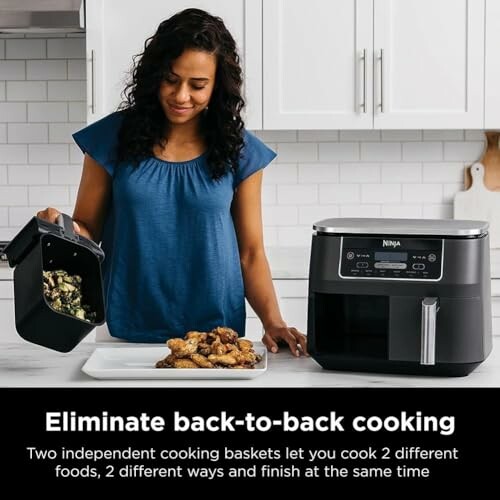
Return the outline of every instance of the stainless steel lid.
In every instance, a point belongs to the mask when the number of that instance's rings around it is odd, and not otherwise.
[[[316,222],[313,227],[318,233],[349,234],[407,235],[434,236],[442,237],[447,236],[478,236],[487,234],[489,225],[486,221],[461,220],[445,219],[402,219],[380,218],[332,218]]]

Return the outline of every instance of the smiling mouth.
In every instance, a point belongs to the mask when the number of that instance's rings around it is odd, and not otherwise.
[[[179,107],[172,104],[168,104],[169,108],[175,111],[180,112],[185,112],[191,109],[194,109],[191,107]]]

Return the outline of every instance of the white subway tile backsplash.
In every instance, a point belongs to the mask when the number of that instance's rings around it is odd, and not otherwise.
[[[277,185],[277,196],[278,204],[285,205],[303,205],[317,203],[318,201],[318,186],[315,184],[310,185],[307,184],[303,185]]]
[[[442,200],[443,194],[443,188],[441,184],[402,184],[402,200],[406,203],[438,203]]]
[[[8,123],[8,142],[12,144],[44,143],[48,143],[48,124],[34,123]]]
[[[442,201],[445,203],[453,203],[456,193],[465,189],[463,183],[444,183],[443,186],[443,194]]]
[[[298,132],[298,142],[335,142],[339,140],[339,131],[335,130],[302,130]]]
[[[289,206],[271,206],[267,205],[263,207],[263,221],[265,225],[274,226],[292,226],[297,225],[298,221],[298,210],[297,206],[293,205]]]
[[[67,65],[66,61],[60,60],[48,60],[38,60],[26,61],[27,73],[27,80],[66,80],[67,76]]]
[[[48,165],[10,165],[8,168],[8,183],[11,185],[32,185],[49,184],[49,169]]]
[[[381,141],[395,142],[418,141],[422,140],[422,130],[382,130]]]
[[[380,164],[376,163],[344,163],[340,165],[340,183],[373,182],[371,183],[380,182],[381,176]],[[327,178],[322,182],[331,182]]]
[[[315,183],[319,184],[324,183],[335,183],[339,182],[339,166],[336,164],[306,163],[300,163],[298,169],[298,182],[301,184],[308,184]]]
[[[264,170],[264,183],[269,184],[278,184],[282,183],[289,184],[297,183],[297,164],[287,164],[273,163],[272,165]]]
[[[294,143],[297,142],[297,131],[279,130],[266,130],[264,131],[256,131],[255,134],[262,140],[267,143],[276,142],[290,142]]]
[[[424,141],[464,141],[464,130],[423,130],[423,137]]]
[[[76,60],[68,60],[68,80],[84,80],[86,77],[86,59],[78,59]]]
[[[48,88],[48,100],[59,101],[84,101],[86,98],[86,82],[82,81],[78,81],[51,81],[47,82]]]
[[[406,162],[399,163],[394,163],[382,164],[381,169],[381,182],[385,184],[398,183],[418,183],[422,182],[422,167],[420,163]]]
[[[7,207],[0,207],[0,226],[4,226],[4,227],[9,225],[8,210],[10,209]]]
[[[341,130],[339,140],[342,142],[363,142],[380,141],[381,136],[381,132],[378,130]]]
[[[423,183],[435,183],[440,182],[444,183],[449,182],[459,182],[464,180],[464,164],[459,162],[453,163],[452,162],[446,163],[425,163],[423,166]]]
[[[385,204],[381,206],[381,217],[388,218],[422,218],[422,206],[417,204],[413,205],[399,204],[391,205],[393,204]]]
[[[275,205],[277,201],[277,186],[273,184],[263,184],[262,189],[262,197],[261,195],[263,205]]]
[[[453,205],[439,204],[431,204],[423,206],[423,218],[440,219],[448,219],[453,218]]]
[[[44,39],[34,39],[14,38],[5,40],[6,54],[6,59],[18,59],[22,60],[35,59],[45,59],[47,56],[47,41]]]
[[[465,140],[468,141],[484,141],[485,139],[485,135],[483,130],[466,130],[465,133]]]
[[[9,225],[12,226],[22,227],[40,210],[47,208],[43,206],[32,206],[12,207],[12,206],[8,208],[9,214]]]
[[[28,121],[33,123],[38,122],[52,123],[63,122],[68,122],[68,104],[65,102],[30,102],[28,105]]]
[[[6,81],[6,97],[7,101],[43,101],[47,100],[47,82],[43,81]]]
[[[47,40],[47,57],[57,59],[85,59],[85,38],[62,38],[60,39],[55,39]]]
[[[480,157],[485,140],[483,131],[471,130],[273,130],[254,133],[278,153],[278,157],[264,172],[262,193],[264,242],[269,247],[310,246],[313,224],[321,219],[341,217],[451,218],[453,214],[452,204],[455,193],[463,189],[464,168]],[[29,36],[7,35],[0,36],[0,240],[10,240],[38,210],[52,205],[71,215],[76,201],[84,156],[70,135],[85,126],[87,113],[85,35],[53,35],[34,34]]]
[[[358,161],[360,158],[360,146],[358,142],[345,142],[341,143],[318,143],[319,157],[319,162]]]
[[[20,61],[0,60],[0,78],[3,80],[24,80],[26,77],[26,65],[25,61]]]
[[[390,142],[372,143],[361,143],[361,160],[366,161],[385,161],[383,162],[392,161],[401,161],[401,143],[388,143]]]
[[[277,227],[265,226],[263,228],[263,233],[264,245],[267,247],[275,247],[279,246],[278,241],[278,236]]]
[[[28,205],[28,188],[25,186],[6,186],[2,185],[0,188],[0,206],[13,206]]]
[[[363,183],[361,186],[361,202],[366,204],[373,203],[397,203],[401,201],[401,186],[398,184],[377,184]]]
[[[78,185],[80,181],[81,177],[82,170],[82,166],[68,165],[51,165],[49,168],[49,181],[51,185]]]
[[[319,196],[320,204],[324,205],[339,204],[355,204],[361,202],[360,193],[360,184],[323,184],[319,186]]]
[[[278,143],[277,148],[278,157],[276,159],[277,162],[283,162],[287,163],[294,162],[301,162],[316,161],[318,157],[318,145],[314,143]]]
[[[86,102],[69,102],[69,115],[68,122],[86,122]]]
[[[412,143],[410,142],[402,144],[403,160],[406,161],[439,161],[443,159],[443,142],[434,142],[430,141],[428,142],[418,142]]]
[[[29,186],[28,189],[29,201],[29,205],[38,206],[36,205],[49,206],[54,206],[69,205],[69,190],[67,186]]]
[[[340,212],[338,205],[319,205],[315,206],[302,206],[298,207],[299,213],[299,225],[307,225],[311,227],[314,223],[324,219],[338,217]]]
[[[0,102],[0,122],[8,122],[10,123],[15,122],[26,122],[27,114],[27,110],[26,103]]]
[[[69,149],[67,144],[49,144],[45,145],[29,145],[29,164],[67,164],[69,161]]]
[[[340,208],[340,217],[361,217],[372,218],[381,216],[381,207],[378,205],[364,205],[361,204],[357,205],[342,205]]]
[[[20,145],[0,144],[0,162],[3,164],[26,164],[28,161],[28,145]]]
[[[74,142],[72,136],[73,133],[79,130],[85,126],[85,123],[50,123],[49,126],[49,143],[64,143],[73,144]]]
[[[74,164],[82,164],[83,162],[84,156],[82,152],[78,146],[74,144],[70,144],[69,147],[69,155],[70,153],[69,163]]]
[[[472,162],[479,159],[484,148],[484,142],[478,141],[470,141],[466,142],[444,142],[444,161],[468,161]]]
[[[284,247],[306,247],[310,246],[311,242],[312,234],[312,228],[309,226],[297,226],[295,227],[281,227],[277,228],[278,232],[278,240],[279,246]]]

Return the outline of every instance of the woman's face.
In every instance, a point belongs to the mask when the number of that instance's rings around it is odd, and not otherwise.
[[[214,54],[200,50],[186,49],[171,65],[171,72],[161,84],[159,91],[159,100],[166,116],[172,124],[183,124],[195,119],[208,105],[214,88],[216,69],[216,58]]]

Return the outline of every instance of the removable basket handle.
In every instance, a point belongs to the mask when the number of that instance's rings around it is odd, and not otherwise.
[[[66,237],[71,240],[78,242],[79,239],[77,234],[75,233],[72,218],[66,214],[62,213],[56,219],[57,224],[62,228],[64,232]]]

